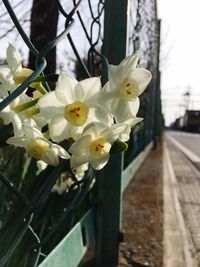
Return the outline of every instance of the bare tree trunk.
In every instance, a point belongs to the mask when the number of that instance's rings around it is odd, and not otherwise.
[[[30,39],[33,44],[39,50],[43,47],[50,41],[54,38],[55,38],[57,33],[58,15],[58,7],[56,1],[57,0],[33,0],[33,4],[31,14],[31,20]],[[55,72],[56,68],[56,48],[54,48],[47,54],[46,58],[47,62],[47,66],[44,71],[46,73],[51,73]],[[35,69],[35,58],[31,52],[29,54],[29,68],[34,69]]]

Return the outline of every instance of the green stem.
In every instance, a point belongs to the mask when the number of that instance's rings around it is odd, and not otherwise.
[[[47,91],[43,86],[41,83],[37,88],[38,91],[43,95],[44,95],[48,92]]]
[[[14,112],[18,113],[27,109],[33,106],[38,102],[39,98],[32,100],[28,102],[22,104],[16,105],[13,109]]]

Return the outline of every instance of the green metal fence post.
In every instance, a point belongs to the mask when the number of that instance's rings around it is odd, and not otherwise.
[[[121,214],[121,183],[123,167],[123,154],[119,154],[111,157],[110,161],[102,171],[98,173],[97,184],[99,195],[99,201],[97,219],[97,231],[96,254],[96,267],[108,266],[111,267],[117,266],[119,253],[119,237]],[[103,48],[103,53],[111,64],[118,65],[125,56],[126,58],[127,44],[127,39],[129,0],[106,0],[105,3],[104,37]]]

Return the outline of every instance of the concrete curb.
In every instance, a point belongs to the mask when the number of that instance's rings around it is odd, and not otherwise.
[[[163,263],[164,261],[163,267],[194,267],[192,256],[190,252],[190,246],[188,241],[188,237],[183,216],[182,213],[178,195],[177,181],[168,149],[164,142],[164,151],[163,155],[164,159],[163,177],[164,203],[164,244],[163,242],[164,250],[164,256]]]

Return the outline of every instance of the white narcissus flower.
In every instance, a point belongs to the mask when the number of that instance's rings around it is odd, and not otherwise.
[[[0,67],[0,81],[2,88],[8,91],[12,91],[16,88],[18,83],[16,77],[18,77],[22,71],[21,58],[19,53],[17,49],[11,44],[10,43],[6,51],[7,61],[8,65],[4,65]]]
[[[0,118],[1,118],[4,125],[8,125],[8,124],[12,123],[13,127],[15,137],[16,136],[21,135],[21,132],[22,122],[18,114],[13,110],[15,106],[19,101],[20,97],[17,97],[11,104],[6,107],[1,111],[0,112]],[[4,98],[0,98],[0,103],[3,99]]]
[[[149,83],[152,77],[151,73],[147,70],[142,68],[136,68],[139,58],[138,54],[136,54],[126,58],[117,66],[112,65],[108,65],[108,72],[109,82],[103,87],[101,98],[107,105],[109,109],[114,115],[116,122],[121,123],[132,118],[136,117],[139,107],[139,100],[138,96],[143,93],[143,92]]]
[[[15,98],[12,102],[1,111],[0,112],[0,116],[4,121],[5,124],[10,124],[8,123],[12,122],[12,118],[15,114],[22,118],[24,118],[29,117],[25,115],[25,112],[20,112],[18,111],[18,107],[22,104],[23,104],[32,100],[32,98],[28,96],[24,93],[22,93],[19,97]],[[4,98],[0,98],[0,102],[3,101]]]
[[[115,124],[110,127],[106,127],[100,123],[90,123],[84,130],[81,136],[77,141],[73,143],[69,150],[70,153],[72,154],[70,164],[71,162],[71,167],[76,167],[87,162],[90,163],[93,168],[97,170],[101,169],[105,166],[108,161],[110,156],[109,152],[113,143],[117,140],[118,136],[127,130],[127,125],[121,124]]]
[[[23,124],[22,129],[24,135],[22,136],[15,136],[8,139],[7,142],[9,144],[21,147],[24,147],[28,154],[34,158],[38,160],[41,160],[52,166],[56,166],[60,163],[58,157],[65,159],[69,159],[70,155],[60,146],[51,142],[45,138],[44,137],[42,133],[37,129],[28,125],[24,125]]]
[[[18,50],[11,44],[9,44],[7,49],[6,51],[7,61],[8,65],[6,65],[0,66],[0,79],[1,87],[6,90],[11,92],[22,83],[32,74],[33,70],[27,68],[23,68],[21,62],[21,58]],[[41,83],[31,83],[30,86],[36,89],[41,89],[43,88]]]
[[[50,135],[53,141],[58,142],[71,137],[76,140],[80,135],[85,127],[85,126],[94,121],[100,121],[108,126],[112,125],[113,121],[113,117],[108,111],[104,109],[102,104],[99,106],[99,95],[101,88],[100,78],[89,78],[79,82],[75,79],[68,75],[62,72],[59,77],[56,87],[55,91],[48,93],[41,97],[38,103],[42,116],[44,116],[49,123]]]
[[[36,104],[26,109],[23,106],[22,111],[20,111],[22,106],[24,105],[25,106],[32,102],[36,101],[24,93],[22,93],[19,97],[15,98],[10,104],[1,111],[0,112],[0,117],[5,125],[12,123],[13,125],[14,131],[14,135],[20,135],[22,134],[21,129],[22,123],[25,123],[33,126],[39,129],[40,129],[45,125],[47,124],[45,119],[41,117],[40,112],[39,114],[39,109]],[[7,93],[2,99],[0,96],[0,102],[9,94]]]

